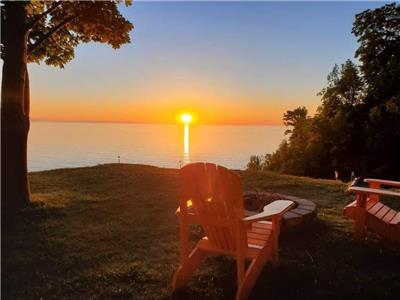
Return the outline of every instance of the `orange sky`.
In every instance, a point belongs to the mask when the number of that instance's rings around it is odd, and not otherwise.
[[[184,113],[190,113],[193,117],[193,123],[208,124],[236,124],[240,125],[249,124],[276,125],[282,124],[282,114],[296,105],[294,102],[292,106],[285,104],[268,103],[252,104],[250,105],[245,102],[240,102],[232,103],[220,101],[205,100],[201,101],[155,101],[137,104],[137,102],[125,103],[115,102],[111,100],[95,102],[91,101],[76,101],[60,100],[56,101],[48,100],[36,100],[31,110],[32,120],[61,121],[83,121],[106,122],[149,123],[175,123],[179,122],[179,116]]]

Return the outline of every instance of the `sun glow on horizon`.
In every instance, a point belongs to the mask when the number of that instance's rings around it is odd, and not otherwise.
[[[180,116],[181,121],[185,124],[187,124],[191,123],[192,119],[193,119],[192,115],[188,114],[189,113],[185,113]]]

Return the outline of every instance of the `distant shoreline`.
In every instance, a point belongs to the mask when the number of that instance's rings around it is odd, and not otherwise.
[[[180,169],[179,167],[164,167],[150,164],[132,163],[118,163],[107,162],[103,163],[85,166],[69,167],[65,167],[50,169],[41,170],[33,171],[28,171],[28,174],[40,173],[45,172],[72,171],[70,170],[88,169],[102,167],[113,166],[111,165],[122,166],[140,167],[149,168],[154,168],[166,170],[174,170],[176,171]],[[244,172],[247,169],[229,168],[230,169],[234,171]],[[287,175],[290,176],[292,175]]]
[[[72,167],[58,168],[42,170],[34,171],[29,171],[28,174],[30,174],[48,172],[69,171],[83,169],[87,169],[103,167],[112,166],[114,165],[119,166],[143,167],[146,168],[155,168],[167,170],[179,170],[179,168],[169,167],[162,167],[154,165],[149,164],[131,163],[99,163],[101,164],[87,165],[89,166]],[[238,169],[234,171],[244,171],[246,170],[242,170]]]

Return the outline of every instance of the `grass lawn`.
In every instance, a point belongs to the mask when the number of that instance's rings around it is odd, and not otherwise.
[[[179,179],[178,170],[138,165],[112,164],[87,168],[65,169],[32,173],[30,177],[34,203],[19,218],[19,222],[9,226],[3,234],[2,259],[2,299],[169,299],[172,295],[170,285],[172,274],[178,265],[179,249],[178,223],[174,214],[179,198]],[[305,229],[281,235],[280,266],[276,269],[266,266],[251,295],[251,299],[400,299],[400,249],[396,245],[385,243],[371,233],[363,244],[352,242],[351,223],[342,217],[342,208],[353,199],[345,193],[346,185],[339,182],[265,173],[255,173],[242,172],[244,190],[256,189],[309,198],[318,204],[318,221]],[[173,295],[174,299],[233,299],[236,291],[235,262],[231,258],[215,257],[207,259],[184,293]],[[200,236],[199,228],[193,227],[193,241]]]

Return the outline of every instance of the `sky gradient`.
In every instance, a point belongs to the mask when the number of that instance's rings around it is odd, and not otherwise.
[[[131,33],[132,42],[115,51],[106,45],[91,43],[78,46],[74,60],[61,69],[43,65],[30,64],[31,92],[31,116],[33,120],[129,122],[146,123],[175,123],[180,112],[191,112],[199,124],[281,124],[282,115],[286,110],[305,105],[313,114],[320,102],[317,93],[326,85],[326,77],[335,63],[342,63],[349,58],[353,60],[357,42],[351,31],[354,15],[366,9],[381,6],[383,2],[331,2],[327,3],[311,2],[304,3],[294,2],[191,2],[134,2],[132,6],[122,9],[123,14],[136,26]]]

